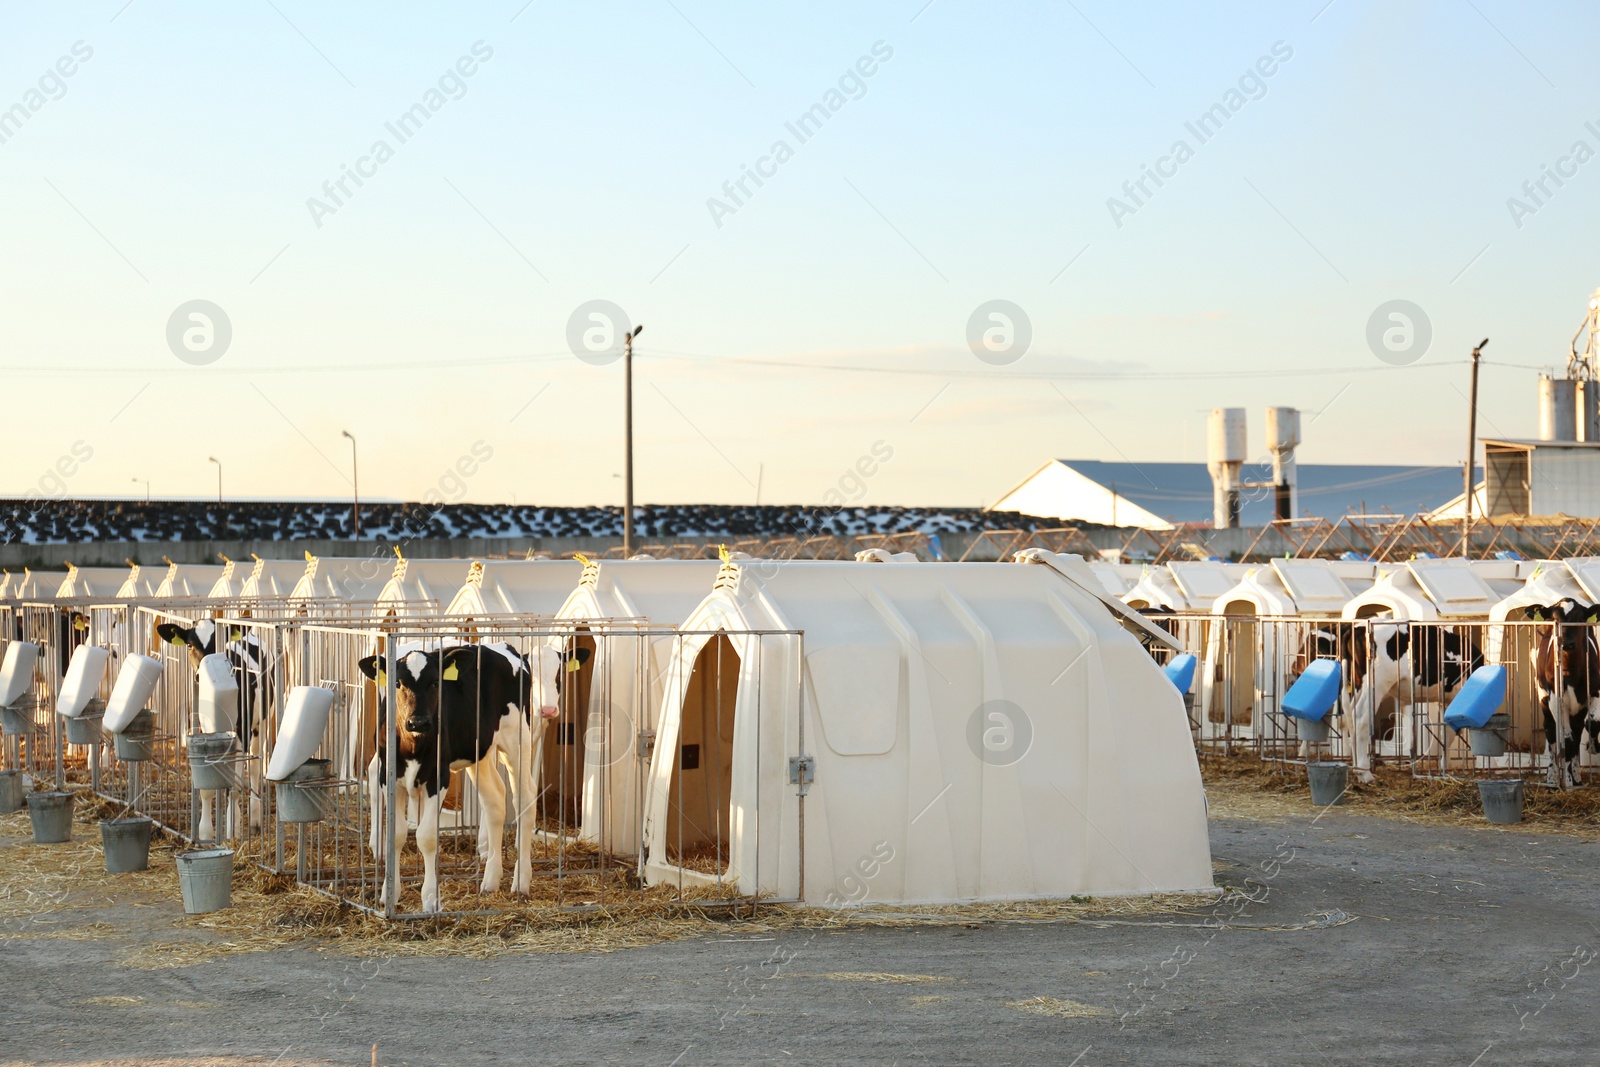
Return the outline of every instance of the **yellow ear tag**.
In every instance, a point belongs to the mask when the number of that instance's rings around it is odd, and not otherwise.
[[[576,659],[569,659],[566,663],[566,672],[571,673],[577,672],[580,669],[581,665]]]
[[[456,681],[459,677],[459,669],[457,665],[453,663],[445,668],[442,675],[443,680],[448,681]]]
[[[377,673],[376,682],[377,686],[381,688],[387,688],[386,674],[385,670],[380,669]]]
[[[182,647],[186,644],[180,637],[175,636],[170,639],[170,644],[176,647]]]

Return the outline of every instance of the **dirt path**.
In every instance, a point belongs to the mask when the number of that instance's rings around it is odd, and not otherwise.
[[[41,877],[33,901],[0,894],[0,984],[10,1001],[0,1036],[0,1063],[370,1064],[374,1042],[380,1064],[868,1062],[1126,1064],[1567,1064],[1594,1061],[1600,994],[1600,844],[1572,836],[1403,821],[1334,809],[1319,816],[1291,792],[1253,819],[1227,815],[1229,788],[1214,788],[1211,838],[1219,885],[1247,891],[1161,913],[1089,904],[1048,922],[1022,920],[903,928],[767,928],[709,922],[666,941],[613,951],[510,951],[482,959],[452,955],[356,957],[315,936],[281,948],[281,932],[205,926],[180,914],[174,887],[162,871],[52,899],[63,886]],[[0,885],[37,847],[0,837]]]

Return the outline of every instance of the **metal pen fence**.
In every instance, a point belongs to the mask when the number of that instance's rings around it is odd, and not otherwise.
[[[216,842],[357,907],[395,918],[422,914],[419,888],[427,863],[408,837],[437,836],[433,913],[480,914],[510,906],[504,895],[480,898],[498,845],[511,876],[501,885],[563,908],[609,908],[636,898],[649,868],[656,898],[705,900],[774,899],[772,871],[800,866],[798,821],[786,768],[805,753],[799,725],[799,633],[682,630],[633,619],[445,618],[431,605],[185,600],[7,605],[6,636],[34,636],[42,648],[29,703],[33,727],[13,748],[37,779],[90,790],[190,843]],[[506,759],[491,753],[486,765],[435,767],[444,783],[432,811],[390,773],[384,789],[374,789],[376,748],[399,751],[401,720],[379,712],[397,706],[398,661],[411,652],[503,644],[531,664],[565,656],[558,697],[545,704],[535,684],[526,741],[530,787],[519,802]],[[195,651],[160,635],[164,624],[193,632],[204,619],[215,626],[214,652],[248,651],[253,668],[239,671],[239,722],[219,747],[201,728]],[[302,685],[330,692],[328,720],[315,744],[312,770],[283,783],[266,782],[263,769],[278,745],[292,693]],[[146,707],[149,725],[113,738],[100,732],[98,720],[127,656],[154,656],[164,668]],[[71,652],[85,643],[106,648],[113,656],[86,716],[94,731],[67,730],[55,707]],[[383,686],[360,668],[367,657],[381,657]],[[658,736],[664,706],[670,708],[671,726]],[[528,847],[515,847],[525,826]]]
[[[1536,684],[1535,655],[1556,633],[1555,623],[1526,620],[1492,621],[1362,619],[1175,614],[1151,616],[1200,661],[1188,703],[1195,743],[1203,750],[1291,762],[1331,758],[1349,761],[1364,770],[1375,764],[1399,767],[1418,777],[1520,776],[1549,767],[1546,708]],[[1467,736],[1444,725],[1444,711],[1476,666],[1500,665],[1506,672],[1505,721],[1495,727],[1506,747],[1498,757],[1473,753]],[[1330,718],[1331,736],[1324,742],[1303,741],[1281,708],[1285,694],[1313,659],[1340,659],[1342,695]],[[1557,655],[1548,681],[1559,693],[1564,665]],[[1586,767],[1600,762],[1585,744],[1580,758]],[[1161,649],[1156,658],[1167,661],[1174,653]]]

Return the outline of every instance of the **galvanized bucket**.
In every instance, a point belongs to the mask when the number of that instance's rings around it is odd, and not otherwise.
[[[14,813],[22,809],[25,792],[25,772],[18,770],[0,771],[0,814]]]
[[[1302,718],[1295,718],[1297,737],[1302,741],[1313,742],[1324,742],[1328,740],[1330,735],[1330,727],[1326,718],[1317,720],[1310,720]]]
[[[1523,819],[1524,785],[1522,780],[1485,779],[1478,782],[1480,797],[1486,818],[1489,822],[1501,824],[1517,824]]]
[[[147,870],[153,821],[150,817],[138,816],[101,821],[100,825],[106,871],[113,874],[137,872]]]
[[[234,854],[232,849],[207,849],[178,853],[176,860],[184,909],[187,914],[201,914],[226,908],[230,904]]]
[[[6,735],[23,736],[31,732],[34,725],[32,710],[21,710],[8,706],[0,709],[0,731]]]
[[[1474,756],[1493,757],[1503,756],[1507,750],[1507,737],[1510,727],[1510,716],[1505,713],[1497,713],[1489,717],[1483,728],[1469,728],[1467,732],[1470,750]]]
[[[92,716],[63,717],[65,728],[65,739],[68,744],[81,745],[97,745],[103,741],[102,732],[103,713]]]
[[[237,786],[228,757],[232,751],[235,743],[235,735],[231,733],[191,734],[188,740],[188,758],[191,771],[192,789],[217,790],[231,789]]]
[[[1311,761],[1306,764],[1312,801],[1316,806],[1323,807],[1343,803],[1347,785],[1349,765],[1336,762]]]
[[[27,802],[35,843],[61,843],[70,841],[74,794],[69,792],[44,791],[28,793]]]
[[[133,762],[148,760],[155,758],[155,716],[153,711],[145,710],[138,713],[121,734],[114,735],[114,750],[117,758],[124,761]]]
[[[329,779],[332,761],[328,759],[311,759],[291,773],[289,778],[277,784],[278,818],[282,823],[306,823],[319,822],[329,815],[329,807],[325,788],[316,784],[300,784],[317,782]]]

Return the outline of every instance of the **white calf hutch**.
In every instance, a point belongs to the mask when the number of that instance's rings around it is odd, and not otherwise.
[[[1202,786],[1181,698],[1144,649],[1097,597],[1046,565],[940,563],[885,566],[822,562],[793,567],[748,560],[722,566],[714,592],[688,617],[668,671],[651,767],[644,826],[644,874],[651,883],[736,886],[739,893],[835,904],[853,901],[924,902],[1200,890],[1212,885]]]
[[[474,561],[466,572],[464,581],[448,600],[445,615],[457,618],[471,619],[497,615],[551,616],[572,592],[583,572],[583,565],[575,560]]]
[[[639,848],[642,786],[663,694],[664,677],[680,639],[670,628],[681,627],[713,587],[720,566],[716,561],[600,561],[588,562],[576,587],[555,613],[559,620],[571,620],[579,626],[572,643],[592,650],[592,657],[568,679],[574,690],[565,699],[560,718],[547,727],[543,773],[547,786],[578,802],[577,787],[581,784],[580,836],[613,854],[636,856]],[[582,746],[551,744],[550,731],[566,731],[583,741]],[[630,620],[623,626],[607,620]]]

